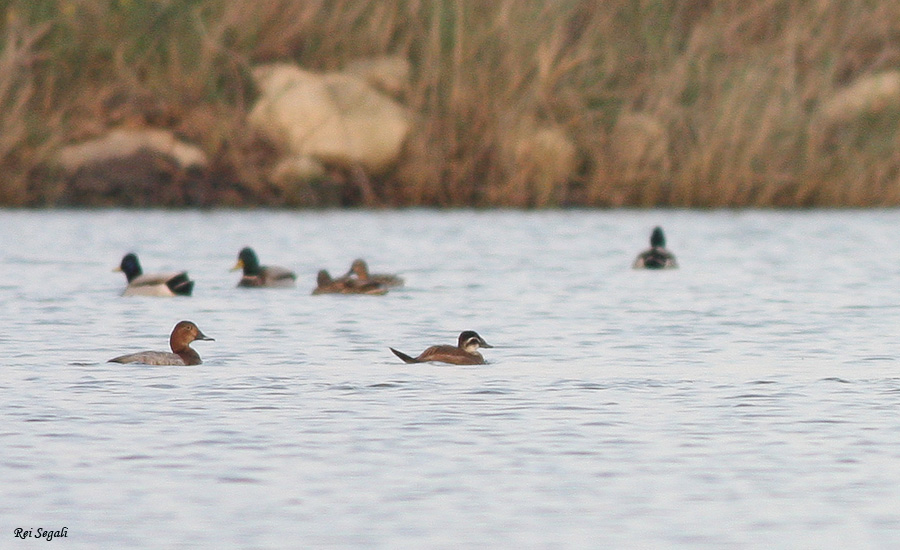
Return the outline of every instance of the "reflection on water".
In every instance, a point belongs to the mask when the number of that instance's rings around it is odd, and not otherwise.
[[[0,524],[10,540],[15,528],[69,529],[63,544],[73,548],[283,547],[722,548],[894,548],[900,541],[900,448],[900,379],[895,358],[900,350],[900,260],[892,243],[900,212],[377,212],[8,212],[3,212],[0,288],[4,364],[0,466]],[[137,252],[148,269],[187,268],[196,285],[193,297],[181,299],[121,298],[125,278],[111,270],[128,250]],[[168,333],[180,319],[192,319],[217,341],[197,343],[204,365],[179,368],[108,364],[105,360],[125,352],[166,348]],[[342,274],[355,257],[365,257],[373,271],[401,273],[408,285],[383,297],[310,296],[319,268]],[[483,350],[488,366],[405,365],[387,347],[411,351],[454,340],[465,329],[476,330],[496,348]],[[297,271],[297,289],[235,289],[239,275],[228,271],[239,249],[249,244],[267,261]],[[632,271],[629,266],[655,224],[663,226],[681,269],[662,272]]]

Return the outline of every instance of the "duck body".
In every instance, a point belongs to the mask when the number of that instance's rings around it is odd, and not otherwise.
[[[170,347],[173,352],[151,351],[145,351],[118,356],[108,361],[118,363],[136,363],[148,365],[166,365],[177,366],[200,365],[202,361],[198,353],[189,344],[196,340],[204,340],[211,341],[215,339],[205,336],[192,321],[180,321],[174,328],[170,336]]]
[[[159,297],[190,296],[195,282],[189,278],[186,271],[163,273],[144,273],[136,254],[130,253],[125,255],[116,271],[124,272],[128,283],[122,294],[124,296],[152,296]]]
[[[665,248],[665,236],[661,227],[655,227],[651,235],[650,242],[651,248],[638,255],[632,266],[635,269],[669,269],[678,267],[674,254],[669,251]]]
[[[194,353],[198,358],[184,358],[180,355],[171,352],[155,351],[148,350],[120,356],[109,360],[109,362],[120,363],[124,364],[133,363],[148,365],[173,366],[180,366],[197,365],[202,363],[196,351]]]
[[[323,269],[318,272],[317,277],[317,287],[312,291],[312,295],[329,294],[353,294],[376,295],[385,295],[389,290],[376,282],[365,282],[350,278],[345,278],[336,279],[332,278],[328,271]]]
[[[284,267],[271,265],[261,265],[255,252],[251,247],[245,247],[239,253],[237,262],[232,270],[242,269],[244,274],[236,286],[246,288],[287,288],[295,286],[296,274],[292,271]]]
[[[474,331],[463,331],[459,336],[457,346],[445,345],[437,345],[429,347],[416,357],[412,357],[393,348],[389,348],[394,354],[406,363],[440,362],[459,365],[475,365],[486,364],[483,356],[476,350],[480,347],[493,348]]]
[[[357,259],[352,262],[349,272],[341,279],[354,279],[363,283],[376,283],[386,288],[400,287],[404,285],[404,279],[394,274],[370,274],[367,263],[362,259]]]

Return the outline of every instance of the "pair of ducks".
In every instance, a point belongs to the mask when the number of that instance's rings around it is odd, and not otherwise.
[[[160,297],[191,296],[195,281],[190,280],[186,271],[162,273],[144,273],[136,254],[128,253],[123,258],[117,270],[125,273],[127,284],[122,296],[155,296]],[[232,270],[243,269],[243,275],[237,287],[293,287],[296,280],[296,274],[290,270],[279,266],[262,266],[255,252],[251,247],[246,247],[239,252],[237,263]]]
[[[396,275],[388,274],[370,274],[365,260],[357,259],[352,262],[350,269],[345,275],[336,279],[331,276],[327,270],[323,269],[317,273],[317,287],[312,291],[312,295],[327,294],[355,294],[382,295],[387,293],[390,288],[403,286],[404,282],[402,278]]]
[[[336,279],[332,278],[327,270],[319,270],[317,277],[317,287],[312,291],[313,295],[330,293],[347,294],[386,294],[389,288],[404,286],[404,281],[400,276],[389,274],[370,274],[367,263],[362,259],[355,259],[346,274]],[[279,266],[261,265],[254,251],[247,247],[240,251],[237,264],[232,270],[243,269],[243,275],[238,287],[274,287],[293,286],[296,276],[292,271]]]
[[[137,363],[149,365],[164,365],[179,366],[198,365],[202,363],[200,356],[190,345],[193,341],[201,340],[210,341],[215,340],[202,333],[195,323],[188,321],[180,321],[174,328],[170,336],[171,353],[158,351],[145,351],[119,356],[109,360],[109,362],[124,363]],[[412,357],[393,348],[389,348],[394,354],[406,363],[420,363],[434,361],[460,365],[476,365],[485,363],[483,356],[477,351],[479,347],[493,348],[474,331],[463,331],[459,336],[457,346],[443,345],[430,346],[417,357]]]
[[[144,273],[136,254],[130,253],[124,256],[117,270],[125,273],[127,284],[122,296],[191,296],[195,282],[189,278],[186,271],[166,273]],[[396,275],[370,274],[366,262],[361,259],[356,259],[347,274],[338,279],[332,279],[326,270],[319,271],[318,285],[312,294],[332,293],[385,294],[389,287],[402,286],[403,280]],[[296,274],[287,268],[274,265],[262,265],[253,249],[245,246],[239,253],[237,262],[232,271],[240,269],[244,272],[237,286],[247,288],[286,288],[295,286]]]

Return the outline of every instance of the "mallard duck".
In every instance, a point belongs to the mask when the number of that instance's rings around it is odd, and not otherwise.
[[[678,266],[674,255],[665,248],[666,242],[663,230],[659,227],[655,227],[650,238],[650,244],[651,248],[641,253],[635,260],[632,267],[635,269],[660,269],[677,268]]]
[[[282,288],[295,286],[296,276],[294,272],[286,268],[272,265],[261,265],[255,251],[249,247],[245,247],[239,253],[237,262],[232,271],[242,269],[244,274],[237,285],[238,287],[259,288],[263,287],[272,288]]]
[[[157,296],[161,297],[182,296],[191,296],[195,281],[190,280],[186,271],[165,273],[156,273],[144,274],[136,254],[128,253],[122,259],[119,267],[114,270],[124,272],[128,283],[122,294],[124,296]]]

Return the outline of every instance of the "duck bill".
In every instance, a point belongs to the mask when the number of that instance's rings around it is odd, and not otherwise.
[[[201,332],[198,331],[198,333],[195,337],[195,340],[210,341],[215,341],[215,339],[207,336]]]
[[[230,271],[236,271],[242,269],[243,269],[244,265],[243,261],[239,259],[235,265],[235,266],[230,269]]]
[[[487,348],[492,348],[495,347],[491,345],[486,342],[483,339],[479,341],[479,343],[480,347]]]

